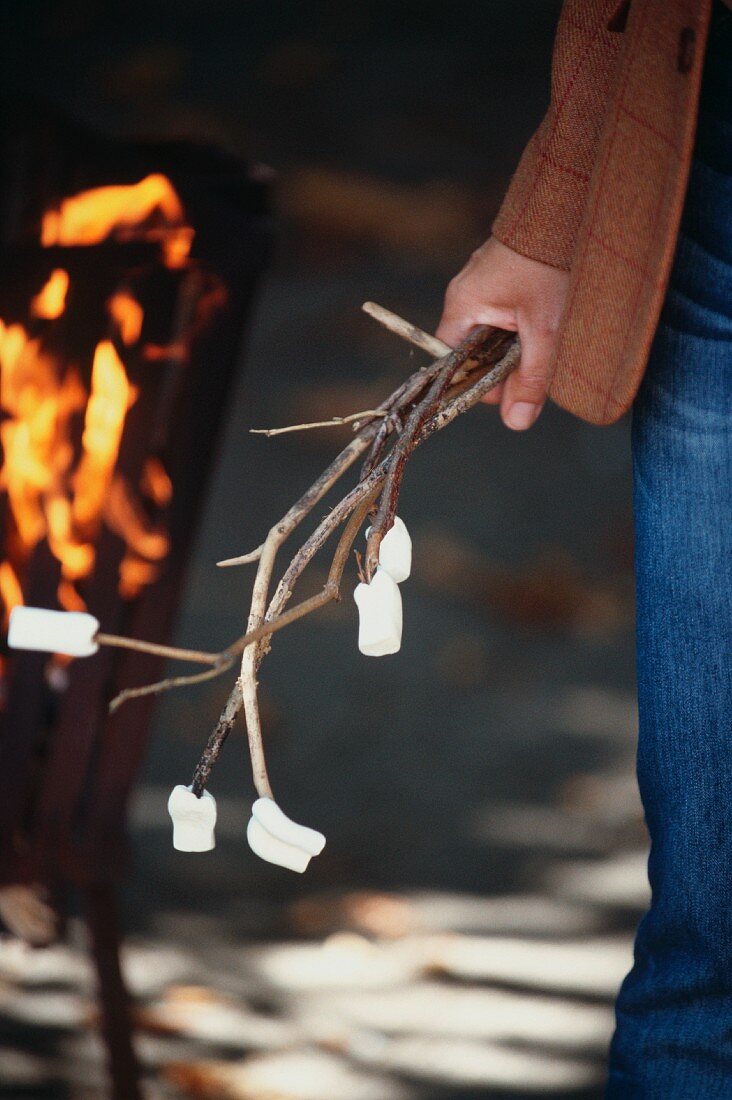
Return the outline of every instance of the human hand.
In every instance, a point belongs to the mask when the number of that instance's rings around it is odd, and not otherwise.
[[[555,344],[569,279],[569,273],[516,253],[493,237],[474,252],[465,266],[448,284],[442,315],[436,336],[452,346],[458,345],[476,325],[490,325],[518,333],[521,343],[521,362],[504,382],[495,387],[483,400],[489,404],[500,404],[501,418],[510,429],[523,430],[534,424],[546,400],[547,369]]]

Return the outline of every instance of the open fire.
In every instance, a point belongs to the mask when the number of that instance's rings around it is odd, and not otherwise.
[[[132,273],[126,285],[114,289],[104,301],[106,332],[101,333],[89,363],[78,362],[63,351],[53,332],[62,325],[76,287],[67,269],[53,266],[39,290],[29,299],[27,319],[0,322],[0,392],[2,460],[0,488],[7,498],[4,558],[0,564],[0,588],[5,628],[12,608],[23,602],[24,580],[33,552],[44,539],[60,569],[56,595],[62,609],[86,610],[83,588],[96,563],[95,544],[104,525],[125,541],[125,551],[118,568],[120,596],[130,600],[155,579],[170,546],[165,527],[165,513],[174,489],[160,457],[149,455],[136,485],[116,466],[128,412],[139,398],[139,387],[129,378],[124,361],[130,350],[154,370],[162,355],[182,357],[186,353],[185,339],[168,348],[143,343],[145,318]],[[163,174],[151,174],[135,184],[98,187],[67,197],[43,215],[39,239],[44,249],[94,246],[106,241],[153,243],[157,246],[161,265],[174,272],[191,266],[190,251],[194,235],[175,189]],[[220,292],[208,296],[210,304],[219,304],[225,296]]]
[[[11,104],[0,118],[0,619],[20,604],[92,613],[107,631],[129,633],[165,643],[169,636],[241,346],[247,310],[272,239],[267,176],[217,149],[184,141],[127,141],[105,137],[34,106]],[[15,897],[62,917],[73,889],[81,894],[100,985],[101,1013],[116,1098],[139,1096],[126,996],[119,965],[115,888],[126,867],[125,817],[131,789],[145,753],[151,709],[148,700],[110,718],[107,703],[118,690],[160,674],[159,656],[117,650],[84,661],[4,648],[0,657],[0,768],[4,785],[0,808],[0,909],[6,922]]]

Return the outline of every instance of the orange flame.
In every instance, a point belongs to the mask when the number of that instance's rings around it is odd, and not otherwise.
[[[75,495],[72,512],[75,525],[84,530],[95,532],[112,478],[127,411],[137,397],[128,381],[124,367],[111,341],[102,341],[97,346],[92,366],[91,392],[86,410],[82,440],[83,454],[74,479]]]
[[[139,506],[136,502],[124,477],[117,475],[112,481],[105,499],[104,517],[109,528],[126,540],[129,549],[140,556],[153,561],[159,560],[165,557],[169,549],[168,536],[163,532],[149,527]]]
[[[136,598],[144,587],[152,583],[157,579],[160,569],[159,564],[143,560],[135,555],[128,553],[120,564],[120,572],[119,591],[123,599],[130,600]]]
[[[62,269],[54,269],[46,283],[41,290],[31,301],[30,312],[32,316],[44,319],[53,320],[61,316],[65,310],[67,293],[69,285],[69,273]]]
[[[72,517],[72,506],[67,496],[59,495],[50,495],[46,502],[47,535],[50,549],[62,566],[62,576],[71,581],[83,579],[91,573],[96,559],[95,549],[91,543],[77,540],[74,535]]]
[[[171,480],[159,458],[152,456],[146,461],[141,480],[141,491],[159,507],[166,507],[172,499],[173,487]]]
[[[144,313],[142,307],[128,291],[120,290],[111,296],[107,304],[109,315],[116,325],[123,343],[128,346],[135,344],[139,339],[141,333]]]
[[[53,360],[40,350],[39,340],[29,340],[21,325],[12,325],[7,328],[0,323],[0,408],[10,416],[0,426],[0,438],[4,453],[4,465],[0,477],[0,487],[5,489],[21,543],[28,552],[46,535],[44,495],[51,492],[69,468],[73,459],[69,422],[73,414],[83,408],[86,394],[75,371],[69,371],[63,381],[59,382]]]
[[[173,492],[170,479],[158,457],[147,459],[140,481],[139,497],[116,469],[127,413],[138,397],[112,339],[102,339],[95,348],[88,390],[77,367],[49,353],[47,335],[31,338],[29,325],[0,323],[0,442],[3,450],[0,485],[7,498],[8,521],[4,561],[0,561],[0,596],[7,621],[11,608],[23,602],[24,571],[36,546],[44,539],[61,568],[57,596],[61,608],[83,611],[86,605],[78,587],[91,574],[96,562],[95,540],[103,523],[123,540],[126,549],[119,570],[119,592],[130,599],[157,577],[170,540],[158,522],[150,519],[143,497],[158,510],[168,506]],[[44,246],[80,247],[97,245],[106,240],[158,242],[163,263],[174,269],[187,264],[195,233],[185,222],[184,208],[169,179],[154,173],[134,184],[94,188],[66,198],[42,217],[41,242]],[[144,317],[143,308],[126,285],[109,296],[107,309],[118,346],[132,347],[140,342]],[[66,312],[70,285],[69,272],[56,267],[29,304],[29,317],[54,322]],[[195,315],[191,331],[179,342],[183,358],[203,316]],[[195,297],[216,305],[210,290]],[[77,439],[82,415],[81,454]],[[216,279],[211,286],[221,295]]]
[[[10,613],[15,606],[23,605],[23,596],[21,586],[17,576],[9,562],[3,561],[0,565],[0,593],[5,607],[3,623],[4,629],[7,630],[9,621]]]
[[[81,192],[62,200],[58,207],[44,213],[41,228],[41,244],[47,248],[54,245],[77,246],[98,244],[113,235],[122,240],[137,237],[161,239],[165,261],[169,267],[182,267],[188,258],[193,238],[193,230],[185,224],[185,214],[177,193],[166,176],[155,173],[147,176],[136,184],[106,186]]]
[[[65,611],[87,611],[87,605],[74,586],[73,582],[63,579],[59,583],[57,590],[57,596],[59,604]]]

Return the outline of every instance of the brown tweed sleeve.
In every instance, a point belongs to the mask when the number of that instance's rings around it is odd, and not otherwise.
[[[561,269],[570,269],[600,135],[623,35],[609,28],[624,5],[615,0],[565,0],[557,29],[552,64],[551,96],[549,110],[525,150],[492,228],[495,237],[515,251]]]

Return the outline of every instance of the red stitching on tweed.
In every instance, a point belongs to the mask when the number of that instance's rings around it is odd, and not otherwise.
[[[591,207],[586,213],[585,222],[589,227],[593,224],[600,196],[603,189],[611,154],[617,136],[621,104],[625,94],[630,76],[630,65],[627,63],[617,93],[616,104],[611,133],[608,138],[603,160],[597,170]],[[585,261],[590,239],[589,231],[581,240],[580,251],[573,266],[577,271]],[[579,279],[575,276],[565,309],[565,316],[570,316],[579,288]],[[601,393],[608,397],[610,391],[604,387]],[[648,19],[648,7],[643,14]]]
[[[581,172],[564,164],[547,152],[540,153],[539,159],[547,161],[552,167],[577,179],[585,183],[589,182],[590,177],[588,173]]]
[[[603,29],[602,21],[600,20],[593,33],[588,39],[578,64],[570,77],[563,95],[554,108],[554,115],[551,128],[542,145],[539,155],[539,159],[544,159],[542,154],[554,137],[557,129],[562,111],[578,77],[589,58],[592,50]],[[524,215],[533,196],[535,188],[531,186],[525,199],[507,231],[506,236],[509,240],[521,219]]]
[[[622,103],[621,108],[623,113],[661,140],[675,151],[677,151],[677,146],[675,142],[664,133],[656,128],[646,119],[639,115]]]
[[[606,415],[614,390],[624,360],[627,347],[634,329],[640,306],[641,294],[636,294],[632,312],[614,372],[608,382],[606,398],[601,414],[602,418]],[[644,261],[648,254],[651,242],[655,239],[657,224],[665,196],[670,167],[672,161],[670,157],[666,163],[662,186],[659,188],[656,205],[651,223],[651,231],[647,236],[647,240]],[[649,3],[644,12],[645,18],[637,33],[638,39],[642,38],[640,33],[645,32],[651,6]],[[627,87],[627,81],[619,98],[616,126],[619,122],[620,109],[624,106],[625,94]],[[656,280],[657,289],[661,280]]]
[[[588,24],[572,17],[568,12],[563,12],[561,18],[563,24],[585,34],[588,34]],[[607,12],[607,3],[594,5],[599,9],[603,9],[597,11],[597,17],[603,21],[603,27],[607,30],[608,15]],[[616,2],[615,7],[620,6]]]
[[[602,249],[623,262],[626,266],[635,271],[645,280],[652,283],[658,288],[662,288],[664,284],[662,280],[657,279],[653,272],[632,257],[626,255],[595,231],[590,228],[589,234],[592,238]]]
[[[597,169],[591,208],[586,211],[585,221],[590,227],[593,222],[606,175],[611,153],[617,136],[620,108],[620,101],[625,92],[630,74],[630,67],[626,66],[622,84],[618,92],[615,113],[612,124],[612,132],[608,139],[603,161]],[[579,289],[579,280],[575,278],[565,308],[565,316],[570,316],[574,301]],[[582,241],[580,237],[580,251],[577,255],[573,266],[578,268],[585,259],[588,246],[589,232]]]

